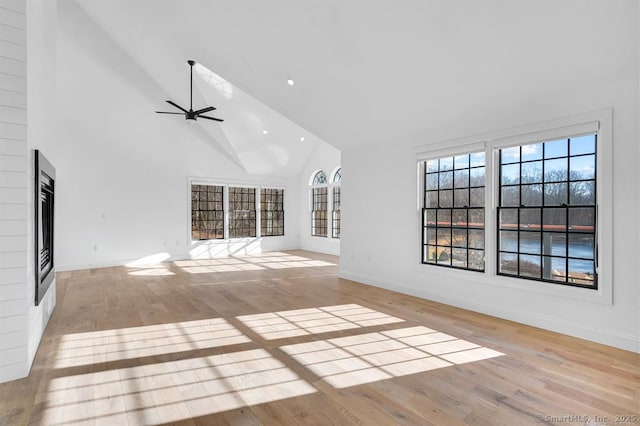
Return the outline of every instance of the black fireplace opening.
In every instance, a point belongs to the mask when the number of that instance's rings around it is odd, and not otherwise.
[[[34,201],[35,219],[34,224],[35,248],[35,306],[39,305],[51,284],[55,276],[54,253],[54,206],[55,184],[55,169],[39,150],[35,150],[35,168]]]

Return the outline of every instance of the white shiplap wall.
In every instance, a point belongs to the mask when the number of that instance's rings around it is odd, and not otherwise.
[[[26,119],[27,80],[26,57],[26,0],[0,0],[0,383],[9,380],[25,376],[30,368],[27,354],[28,326],[27,274],[28,256],[28,153]]]

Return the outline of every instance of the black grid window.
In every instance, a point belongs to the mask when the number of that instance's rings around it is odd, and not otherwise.
[[[256,237],[256,221],[255,188],[229,187],[229,238]]]
[[[284,203],[283,205],[284,189],[261,188],[261,236],[280,236],[284,235]]]
[[[499,274],[581,287],[597,288],[596,255],[596,135],[587,135],[501,149],[499,153],[500,169],[498,220],[498,254],[497,265]]]
[[[311,188],[312,200],[312,236],[316,236],[327,237],[328,229],[327,231],[328,225],[328,203],[327,199],[328,189],[327,187]]]
[[[424,161],[424,199],[422,219],[423,231],[422,240],[422,263],[484,272],[485,184],[485,152],[479,152],[451,157]]]
[[[341,215],[340,206],[341,190],[340,185],[332,188],[333,194],[332,223],[332,238],[340,238]]]
[[[223,190],[223,186],[207,185],[197,185],[193,184],[191,187],[191,198],[192,202],[191,213],[192,240],[220,239],[224,239],[224,219]]]

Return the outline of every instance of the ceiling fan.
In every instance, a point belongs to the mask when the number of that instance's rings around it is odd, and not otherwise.
[[[196,122],[197,118],[201,118],[221,122],[225,121],[223,119],[202,115],[203,114],[217,109],[212,106],[207,107],[194,111],[192,107],[193,95],[193,66],[195,65],[195,61],[189,59],[187,62],[191,68],[190,93],[190,106],[189,111],[170,100],[165,101],[183,112],[170,112],[156,111],[156,113],[163,114],[184,115],[188,123]]]

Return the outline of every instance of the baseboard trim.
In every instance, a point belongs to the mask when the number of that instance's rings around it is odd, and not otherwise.
[[[500,306],[484,304],[473,300],[466,300],[452,299],[381,280],[349,271],[341,270],[338,277],[353,281],[437,302],[512,321],[579,338],[633,352],[640,353],[640,337],[605,329],[588,326],[575,322],[553,317],[545,316],[532,312],[510,310]]]

